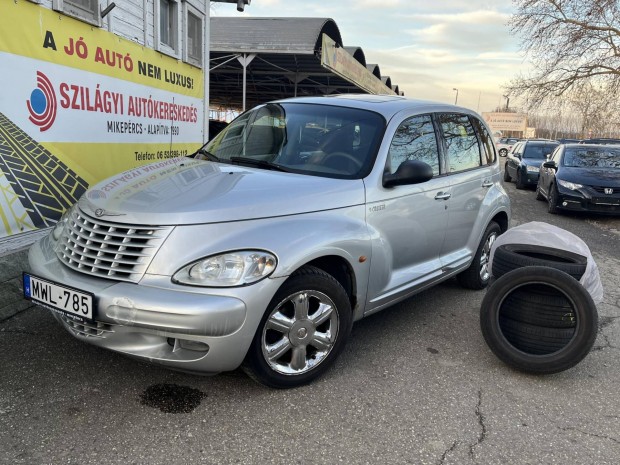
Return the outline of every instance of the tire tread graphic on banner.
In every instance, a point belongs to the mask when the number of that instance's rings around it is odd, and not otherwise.
[[[34,226],[38,228],[51,226],[58,220],[64,211],[78,200],[88,187],[88,184],[45,148],[40,145],[0,112],[0,169],[4,174],[30,217]]]

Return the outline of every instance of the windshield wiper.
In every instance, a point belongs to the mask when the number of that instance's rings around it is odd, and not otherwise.
[[[217,162],[221,161],[217,156],[205,150],[203,149],[205,148],[200,148],[198,151],[193,154],[194,159],[195,157],[199,155],[203,157],[199,159],[204,159]]]
[[[293,171],[281,165],[264,160],[255,159],[247,157],[240,157],[231,157],[229,161],[235,164],[254,166],[283,172],[291,172]]]

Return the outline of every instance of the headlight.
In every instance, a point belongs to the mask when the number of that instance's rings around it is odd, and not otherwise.
[[[570,190],[576,190],[583,187],[583,185],[566,181],[558,179],[557,182],[558,180],[559,185],[566,188]]]
[[[209,287],[232,287],[252,284],[270,275],[275,269],[277,261],[275,256],[267,252],[258,250],[248,250],[230,252],[208,257],[192,263],[184,267],[173,276],[173,282],[181,284]]]
[[[52,231],[52,236],[55,241],[58,241],[62,234],[66,225],[68,222],[75,207],[75,205],[65,211],[65,212],[57,223]]]
[[[535,166],[531,166],[529,164],[526,168],[527,172],[531,173],[532,172],[539,172],[539,167]]]

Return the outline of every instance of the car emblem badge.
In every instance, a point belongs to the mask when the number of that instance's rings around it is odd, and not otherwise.
[[[610,195],[614,193],[614,192],[613,188],[605,188],[604,191],[604,193]]]
[[[108,216],[122,216],[125,214],[121,213],[115,213],[107,211],[101,208],[97,208],[94,213],[97,217]]]

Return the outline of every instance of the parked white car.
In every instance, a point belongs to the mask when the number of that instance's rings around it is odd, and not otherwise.
[[[509,227],[510,202],[501,184],[499,164],[489,130],[476,113],[460,107],[389,96],[360,95],[283,100],[256,107],[236,119],[192,158],[178,158],[136,168],[96,184],[63,217],[50,235],[34,245],[29,252],[30,273],[24,273],[24,296],[51,310],[58,321],[77,339],[147,361],[189,372],[216,373],[242,366],[257,380],[272,387],[290,387],[309,382],[324,372],[341,352],[354,322],[455,275],[466,288],[483,289],[489,281],[489,249],[495,238]]]
[[[516,143],[518,143],[522,139],[514,138],[500,138],[497,143],[497,151],[501,157],[506,157],[511,151]]]

